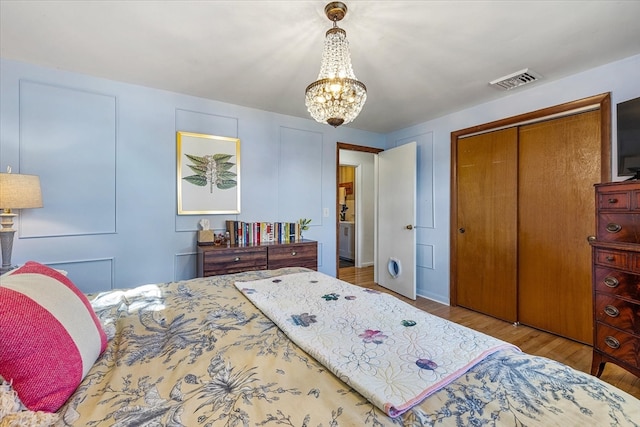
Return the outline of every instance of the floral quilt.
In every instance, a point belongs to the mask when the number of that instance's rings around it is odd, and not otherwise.
[[[488,356],[463,374],[398,417],[390,417],[294,343],[234,286],[237,281],[245,282],[307,271],[300,268],[250,272],[116,290],[90,296],[94,309],[111,336],[107,349],[96,362],[77,390],[58,412],[58,426],[159,426],[182,427],[246,426],[259,427],[306,426],[312,427],[393,426],[460,426],[475,425],[510,426],[640,426],[640,401],[596,378],[551,360],[511,350],[500,350]],[[381,337],[374,333],[366,333],[373,342]]]
[[[374,404],[392,417],[398,416],[434,392],[454,380],[487,356],[501,349],[519,349],[511,344],[429,314],[412,306],[389,294],[352,285],[338,279],[313,271],[248,282],[236,282],[236,287],[299,346]]]

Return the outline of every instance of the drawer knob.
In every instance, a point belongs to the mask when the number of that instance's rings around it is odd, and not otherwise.
[[[606,256],[606,260],[610,262],[613,262],[615,259],[615,257],[611,255],[607,255],[609,256]]]
[[[293,256],[296,256],[297,254],[297,253],[295,250],[291,252],[292,257]]]
[[[608,201],[608,203],[613,204],[617,203],[618,201],[618,199],[614,198],[609,198]]]
[[[620,347],[620,342],[615,338],[611,336],[607,336],[605,339],[605,344],[611,348],[614,349],[616,349]]]
[[[622,228],[622,226],[618,224],[612,223],[608,223],[606,227],[606,230],[610,233],[615,233],[619,232]]]
[[[606,277],[603,281],[605,285],[611,288],[614,288],[618,286],[619,285],[619,281],[616,278],[612,277]]]
[[[240,261],[240,257],[235,257],[234,262],[239,262]]]
[[[616,318],[615,317],[619,316],[620,312],[619,311],[616,307],[611,305],[607,305],[604,309],[604,311],[608,316],[612,317]]]

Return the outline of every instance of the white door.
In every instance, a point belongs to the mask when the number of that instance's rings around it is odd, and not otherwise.
[[[417,164],[416,160],[417,142],[412,142],[395,148],[381,152],[377,156],[377,188],[376,245],[377,253],[375,265],[377,283],[382,286],[411,299],[416,300],[416,237],[415,233]]]

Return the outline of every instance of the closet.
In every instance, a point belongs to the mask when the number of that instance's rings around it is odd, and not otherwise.
[[[538,118],[509,126],[484,126],[452,134],[452,304],[463,306],[511,322],[525,324],[591,345],[593,338],[591,287],[591,250],[587,238],[595,233],[595,217],[593,211],[593,184],[609,179],[609,94],[602,96],[596,104],[576,109],[574,105],[567,105],[568,112],[548,116],[548,111],[540,110]]]

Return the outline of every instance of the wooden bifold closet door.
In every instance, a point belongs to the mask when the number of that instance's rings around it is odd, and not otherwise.
[[[516,127],[462,139],[458,141],[458,164],[457,177],[459,190],[457,194],[458,216],[457,244],[456,249],[458,286],[457,301],[459,305],[514,323],[517,319],[517,134]]]
[[[601,181],[601,156],[600,111],[596,110],[459,139],[457,146],[457,227],[455,231],[456,299],[458,304],[504,320],[525,324],[585,343],[592,343],[591,250],[586,237],[594,234],[593,185]]]
[[[601,147],[600,142],[600,111],[592,111],[521,127],[519,134],[519,197],[518,280],[519,322],[587,343],[593,342],[593,318],[591,272],[591,248],[586,238],[595,233],[594,184],[600,182]]]

